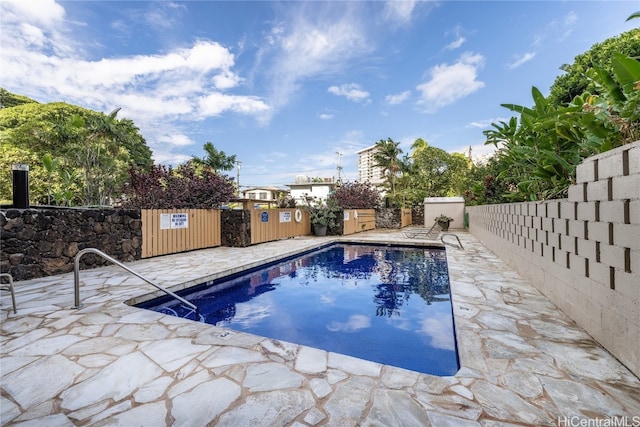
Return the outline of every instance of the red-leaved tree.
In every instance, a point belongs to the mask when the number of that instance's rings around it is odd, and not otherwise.
[[[234,187],[233,182],[230,178],[217,174],[209,168],[206,168],[196,171],[192,164],[183,164],[174,169],[170,166],[154,165],[147,171],[136,169],[130,169],[130,178],[123,190],[122,206],[126,208],[152,209],[217,208],[226,203],[234,196]]]
[[[330,199],[343,209],[371,209],[379,207],[381,200],[379,191],[368,183],[348,182],[339,187],[330,197]]]

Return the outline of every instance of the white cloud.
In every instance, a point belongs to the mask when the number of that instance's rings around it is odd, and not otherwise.
[[[266,296],[260,299],[260,302],[254,301],[249,301],[242,304],[237,304],[235,308],[236,310],[233,319],[234,323],[238,324],[247,329],[258,324],[263,320],[272,316],[276,311],[276,307],[272,299]],[[221,326],[224,326],[224,322],[220,322]],[[283,320],[282,317],[276,320]]]
[[[65,14],[65,9],[54,0],[27,1],[21,0],[3,0],[0,3],[0,9],[3,15],[2,21],[12,22],[18,21],[31,24],[38,25],[48,28],[54,27],[63,21]]]
[[[466,38],[461,35],[462,29],[460,25],[456,25],[451,31],[447,31],[446,35],[454,34],[455,40],[444,47],[445,50],[454,50],[459,48],[466,42]]]
[[[283,152],[275,151],[271,151],[265,155],[261,156],[262,161],[266,163],[270,163],[281,162],[288,157],[288,154]]]
[[[371,320],[369,316],[363,315],[351,315],[347,322],[342,322],[332,321],[328,326],[327,324],[327,329],[333,332],[356,332],[362,329],[371,328]]]
[[[323,3],[314,2],[312,6],[302,3],[293,3],[297,6],[289,8],[288,12],[292,14],[287,20],[288,26],[279,23],[269,32],[265,43],[258,53],[258,63],[265,67],[260,73],[270,76],[269,103],[273,108],[272,113],[288,103],[290,98],[296,94],[302,82],[311,78],[330,75],[343,70],[348,65],[349,61],[373,50],[372,42],[366,36],[366,23],[362,22],[361,4],[357,2],[339,2],[341,12],[337,15],[335,5],[327,3],[325,7],[317,7]]]
[[[178,123],[166,120],[162,118],[157,120],[147,119],[136,121],[136,125],[142,129],[148,129],[143,134],[148,143],[153,150],[153,158],[155,162],[159,163],[176,165],[191,159],[191,154],[197,154],[194,150],[188,154],[175,154],[174,150],[189,147],[193,147],[195,143],[185,132]],[[119,112],[118,117],[131,117],[131,112],[124,110]],[[192,149],[197,150],[201,147],[196,147]]]
[[[43,47],[46,42],[46,37],[43,31],[36,27],[32,25],[24,23],[26,24],[22,24],[22,29],[24,37],[24,41],[29,45],[32,45],[38,47]]]
[[[515,61],[511,63],[507,64],[507,68],[514,69],[519,67],[525,63],[531,60],[536,56],[536,52],[527,52],[527,53],[520,55],[517,56]]]
[[[121,116],[135,117],[139,117],[141,122],[152,120],[165,119],[176,116],[183,116],[192,113],[194,110],[189,100],[183,97],[164,97],[136,92],[128,93],[114,93],[112,96],[101,99],[96,99],[95,103],[101,103],[101,111],[103,111],[118,107],[122,108]]]
[[[387,95],[385,98],[386,102],[391,105],[396,105],[400,104],[405,101],[410,97],[411,93],[410,91],[406,91],[396,94]]]
[[[168,80],[197,79],[204,73],[220,73],[212,75],[212,81],[221,83],[223,88],[228,88],[230,80],[239,81],[230,70],[234,63],[233,55],[225,48],[215,42],[201,41],[191,47],[175,50],[166,54],[148,55],[139,55],[90,61],[75,57],[48,56],[43,52],[29,52],[30,58],[37,70],[42,70],[62,84],[70,84],[94,88],[108,88],[112,91],[127,86],[127,91],[138,90],[147,92],[150,86],[157,86]],[[2,62],[19,61],[19,52],[9,49],[3,50],[9,58],[3,58]],[[73,92],[72,88],[64,85],[61,90]],[[18,74],[10,77],[19,78]]]
[[[123,33],[128,33],[130,29],[130,28],[124,20],[115,20],[110,23],[110,28],[116,32]]]
[[[0,14],[2,33],[2,39],[1,48],[18,51],[26,51],[30,48],[48,50],[57,54],[68,54],[78,50],[78,43],[71,38],[65,36],[70,26],[65,21],[66,14],[64,8],[53,0],[32,1],[12,0],[1,0],[0,5]]]
[[[442,319],[438,318],[426,318],[421,321],[422,326],[421,331],[431,337],[431,346],[442,349],[451,350],[455,350],[455,343],[452,324],[450,318],[446,318]]]
[[[496,149],[494,145],[490,144],[486,146],[483,141],[478,143],[472,144],[464,146],[459,146],[452,149],[448,150],[449,153],[461,153],[466,155],[468,153],[469,147],[471,147],[472,153],[472,158],[476,159],[484,157],[492,156],[496,153]]]
[[[388,0],[385,2],[384,15],[385,19],[399,25],[410,23],[415,6],[415,0]]]
[[[212,116],[218,116],[226,111],[230,111],[247,114],[268,112],[269,108],[266,103],[256,97],[240,96],[230,95],[219,93],[212,93],[204,97],[199,99],[199,112],[202,118]]]
[[[333,305],[335,302],[336,297],[332,295],[328,295],[324,294],[326,295],[320,295],[320,301],[324,304]]]
[[[462,44],[467,40],[463,37],[458,37],[457,39],[445,46],[445,50],[454,50],[462,46]]]
[[[177,154],[161,146],[154,148],[153,152],[153,156],[154,162],[160,164],[175,165],[186,162],[191,159],[191,156],[186,155],[182,154]]]
[[[433,112],[444,106],[452,104],[459,100],[484,87],[484,82],[477,80],[478,72],[484,64],[484,57],[480,54],[474,54],[467,52],[462,55],[454,64],[439,64],[432,68],[429,73],[430,77],[428,81],[417,86],[417,90],[421,92],[421,99],[417,104],[427,112]]]
[[[345,96],[348,100],[356,102],[365,102],[369,101],[370,93],[362,89],[360,85],[355,83],[348,84],[344,84],[340,86],[330,86],[327,91],[338,96]]]
[[[259,118],[271,109],[262,98],[229,93],[244,81],[235,70],[235,58],[231,51],[215,41],[199,40],[188,46],[182,46],[159,53],[92,59],[85,52],[84,40],[71,37],[71,29],[84,23],[66,21],[65,9],[55,1],[19,2],[2,0],[0,4],[2,15],[3,41],[0,45],[0,67],[4,86],[8,88],[22,88],[19,93],[41,100],[56,99],[76,104],[99,111],[107,112],[116,107],[122,107],[119,116],[133,119],[144,135],[158,162],[188,159],[188,156],[175,156],[171,154],[172,148],[193,144],[181,129],[186,126],[193,126],[194,121],[231,112]],[[159,11],[168,14],[184,6],[172,3],[164,3]],[[126,23],[118,21],[117,28],[126,28]]]
[[[578,17],[575,11],[571,11],[563,18],[563,33],[558,40],[560,42],[564,40],[569,37],[575,28],[578,21]]]
[[[220,89],[229,89],[235,87],[240,83],[242,79],[237,75],[227,70],[220,73],[220,74],[213,76],[212,80],[214,84],[214,86]]]
[[[329,151],[332,149],[327,149],[326,151],[319,153],[311,154],[299,159],[298,164],[302,166],[303,169],[320,171],[321,169],[325,169],[324,173],[330,176],[335,172],[338,157],[335,151]]]
[[[575,11],[571,11],[564,17],[563,22],[566,28],[567,27],[573,27],[577,24],[578,20],[578,17]]]
[[[179,12],[185,9],[185,6],[171,1],[165,1],[161,2],[154,2],[150,4],[148,10],[142,14],[142,21],[152,28],[167,30],[171,29],[177,22]]]
[[[320,113],[318,117],[323,120],[329,120],[333,118],[334,118],[334,114],[326,113]]]
[[[496,117],[498,118],[494,118],[476,121],[470,123],[465,126],[468,127],[472,127],[484,129],[491,127],[492,122],[493,123],[497,123],[501,121],[508,121],[509,119],[501,117]]]
[[[359,130],[350,130],[345,133],[334,145],[335,146],[331,148],[335,151],[339,151],[344,154],[343,161],[350,156],[357,157],[356,152],[369,146],[373,145],[373,143],[365,142],[364,139],[364,132]]]
[[[571,11],[560,21],[556,20],[552,20],[534,35],[532,46],[539,48],[544,46],[544,41],[548,38],[553,40],[555,37],[555,41],[559,43],[563,41],[571,35],[579,20],[577,13],[575,11]]]

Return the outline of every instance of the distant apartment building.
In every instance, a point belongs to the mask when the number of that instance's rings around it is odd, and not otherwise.
[[[315,199],[325,201],[330,193],[335,189],[336,183],[333,177],[329,178],[311,178],[305,175],[296,176],[294,184],[287,184],[290,189],[290,196],[295,200],[298,205],[306,205],[308,199]]]
[[[359,182],[368,182],[374,185],[381,185],[384,181],[384,175],[382,169],[378,166],[376,166],[374,155],[377,150],[375,145],[356,152],[358,155],[358,162]]]
[[[465,156],[469,162],[476,166],[482,166],[487,164],[491,158],[495,156],[495,152],[488,153],[479,155],[472,155],[472,146],[469,146],[465,153],[464,152]]]
[[[248,199],[254,201],[259,205],[264,204],[268,205],[276,203],[280,197],[285,197],[289,192],[285,189],[274,187],[251,187],[253,188],[248,188],[242,191],[243,198]]]

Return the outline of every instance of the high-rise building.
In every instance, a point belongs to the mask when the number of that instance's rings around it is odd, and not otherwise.
[[[376,146],[374,145],[357,152],[358,156],[358,160],[359,182],[368,182],[374,185],[378,185],[384,183],[384,177],[383,170],[378,166],[376,166],[374,155],[377,150]]]

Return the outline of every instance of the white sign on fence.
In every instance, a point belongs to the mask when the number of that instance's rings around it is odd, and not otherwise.
[[[279,212],[279,222],[282,223],[290,223],[291,221],[291,212],[289,211],[283,211]]]
[[[349,221],[349,216],[350,218],[349,211],[345,210],[344,210],[344,221]]]
[[[178,213],[174,214],[171,214],[171,227],[172,229],[183,228],[188,228],[188,217],[187,213]]]
[[[177,213],[175,214],[160,214],[160,229],[169,229],[188,228],[188,217],[187,213]]]
[[[170,214],[160,214],[160,229],[169,229],[171,224],[170,218]]]

